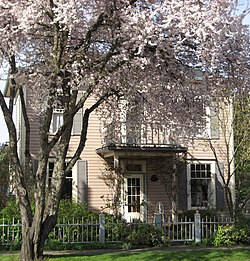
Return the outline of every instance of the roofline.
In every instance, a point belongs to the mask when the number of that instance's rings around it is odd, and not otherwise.
[[[104,155],[109,153],[110,152],[162,152],[162,153],[166,152],[183,153],[187,152],[188,148],[187,147],[183,147],[179,145],[173,144],[166,144],[164,145],[154,145],[150,146],[150,145],[145,146],[127,145],[110,145],[106,146],[96,149],[96,153],[101,156],[105,156]]]

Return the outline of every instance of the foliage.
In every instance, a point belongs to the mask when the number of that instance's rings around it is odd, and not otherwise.
[[[92,211],[88,211],[87,206],[85,203],[77,203],[71,200],[61,200],[58,212],[58,220],[63,220],[63,219],[67,220],[71,220],[73,219],[77,220],[77,219],[81,220],[83,218],[84,220],[94,218],[98,219],[98,213]]]
[[[96,249],[109,249],[114,247],[114,245],[105,244],[97,242],[83,243],[79,244],[65,243],[60,242],[56,240],[48,240],[50,241],[46,242],[45,249],[48,250],[77,250]]]
[[[87,206],[86,204],[78,203],[75,202],[70,200],[61,200],[58,213],[58,220],[70,220],[75,219],[75,220],[84,218],[86,221],[86,219],[97,218],[98,220],[98,213],[93,212],[87,210]],[[13,218],[19,221],[21,217],[19,208],[17,203],[15,199],[13,198],[9,199],[7,203],[5,208],[3,208],[0,212],[1,216],[7,219],[8,220],[12,220]]]
[[[133,246],[137,246],[141,245],[148,246],[158,246],[168,242],[167,241],[167,240],[161,236],[161,231],[157,229],[154,225],[150,224],[146,224],[142,223],[143,224],[135,225],[131,224],[127,224],[126,229],[127,236],[125,237],[124,242]]]
[[[234,103],[234,138],[235,150],[236,182],[236,215],[239,215],[245,207],[247,203],[250,199],[250,142],[250,133],[249,129],[250,119],[250,97],[245,95],[241,100]]]
[[[9,199],[5,207],[0,212],[1,216],[10,221],[14,219],[16,220],[20,220],[21,217],[19,207],[15,199],[13,198],[11,199]]]
[[[218,246],[229,246],[243,244],[249,244],[250,242],[250,237],[249,230],[248,230],[241,228],[236,227],[238,226],[232,225],[227,225],[223,226],[219,226],[217,231],[214,237],[213,244],[213,245]]]

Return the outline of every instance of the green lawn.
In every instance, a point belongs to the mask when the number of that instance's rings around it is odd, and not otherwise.
[[[250,249],[230,249],[224,250],[218,249],[212,250],[203,250],[181,251],[149,251],[137,253],[124,252],[120,252],[108,254],[103,254],[91,256],[86,256],[68,255],[52,257],[46,257],[45,260],[54,261],[76,261],[80,260],[87,261],[107,261],[111,260],[118,261],[145,261],[150,260],[154,261],[177,260],[197,260],[206,261],[210,260],[237,261],[243,260],[245,261],[250,260]],[[14,261],[18,260],[18,255],[0,255],[0,261]]]

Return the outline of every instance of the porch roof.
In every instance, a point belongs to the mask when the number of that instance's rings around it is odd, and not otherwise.
[[[147,154],[151,156],[156,153],[155,157],[161,153],[165,154],[166,153],[171,153],[169,154],[176,153],[183,153],[187,152],[188,147],[179,146],[181,145],[171,144],[167,144],[165,145],[154,145],[150,146],[148,145],[144,146],[126,145],[110,145],[106,146],[96,149],[96,153],[100,156],[104,158],[107,158],[112,156],[116,154],[121,154],[119,155],[130,153],[131,156],[139,154],[142,155],[142,153],[145,157]]]

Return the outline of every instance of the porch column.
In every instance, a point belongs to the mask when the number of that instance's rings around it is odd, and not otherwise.
[[[174,194],[172,198],[172,220],[175,221],[176,221],[177,217],[177,204],[176,200],[177,196],[176,193],[176,189],[174,192]],[[176,171],[177,167],[175,162],[173,165],[173,181],[172,181],[174,185],[175,189],[177,187],[177,182]]]
[[[120,210],[123,217],[124,217],[125,213],[125,203],[124,205],[125,199],[124,186],[124,182],[122,182],[121,187],[121,195],[117,195],[117,197],[121,198],[122,205],[121,203],[120,206]],[[115,171],[120,169],[121,168],[120,164],[120,160],[119,156],[115,153],[114,154],[113,160],[114,164],[113,162],[114,166],[114,169]]]

